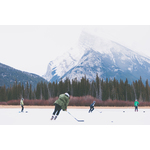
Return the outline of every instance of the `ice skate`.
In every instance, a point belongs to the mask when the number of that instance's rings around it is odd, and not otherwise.
[[[57,114],[54,119],[55,121],[57,118]]]
[[[54,116],[52,116],[51,119],[52,121],[54,118]]]

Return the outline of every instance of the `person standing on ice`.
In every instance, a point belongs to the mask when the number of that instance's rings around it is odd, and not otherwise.
[[[67,107],[69,103],[70,96],[70,92],[69,91],[63,94],[60,94],[58,99],[54,102],[55,108],[51,118],[52,121],[53,119],[56,120],[58,115],[59,115],[59,114],[62,108],[63,111],[67,111]]]
[[[90,106],[90,108],[89,113],[93,111],[94,110],[94,106],[96,102],[94,100],[93,102]]]
[[[138,109],[139,101],[138,103],[137,98],[134,103],[135,109],[135,113],[137,111],[138,113]]]
[[[23,97],[20,101],[20,104],[22,108],[21,111],[22,113],[24,109],[24,100]]]

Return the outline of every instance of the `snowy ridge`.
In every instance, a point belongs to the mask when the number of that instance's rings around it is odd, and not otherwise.
[[[5,85],[7,87],[13,86],[17,79],[17,83],[19,83],[23,84],[25,87],[28,81],[29,84],[32,84],[32,88],[34,89],[36,87],[37,83],[41,81],[46,82],[47,82],[46,80],[39,76],[35,74],[26,72],[25,71],[21,71],[11,67],[4,64],[0,63],[0,86],[4,86]]]
[[[69,49],[69,51],[58,57],[54,60],[49,63],[48,66],[46,74],[43,77],[47,80],[52,82],[57,80],[58,82],[62,77],[63,81],[67,77],[71,80],[75,78],[79,80],[85,75],[90,80],[95,80],[96,74],[96,73],[100,74],[98,75],[105,80],[107,78],[117,78],[118,80],[123,79],[124,81],[127,77],[130,83],[131,81],[139,79],[140,76],[142,76],[144,80],[149,79],[148,73],[150,72],[150,58],[142,56],[135,52],[117,43],[107,39],[104,39],[99,36],[83,31],[81,34],[79,39],[76,45]]]

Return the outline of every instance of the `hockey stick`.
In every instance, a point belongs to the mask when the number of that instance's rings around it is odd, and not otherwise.
[[[71,113],[67,111],[69,115],[70,114],[76,121],[80,122],[84,122],[84,120],[79,120],[74,117]]]
[[[95,110],[98,111],[100,113],[102,113],[102,111],[100,112],[101,111]]]
[[[28,111],[22,111],[24,112],[19,111],[19,113],[28,113]]]

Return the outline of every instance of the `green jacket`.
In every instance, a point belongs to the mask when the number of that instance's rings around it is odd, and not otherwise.
[[[138,100],[137,102],[136,100],[134,103],[134,106],[138,106],[139,104]]]
[[[20,101],[20,105],[23,106],[24,104],[23,100],[21,99]]]
[[[66,110],[69,103],[69,97],[67,95],[63,94],[62,93],[59,97],[59,99],[58,99],[53,103],[55,104],[59,104],[57,105],[61,106],[61,108],[64,112]]]

